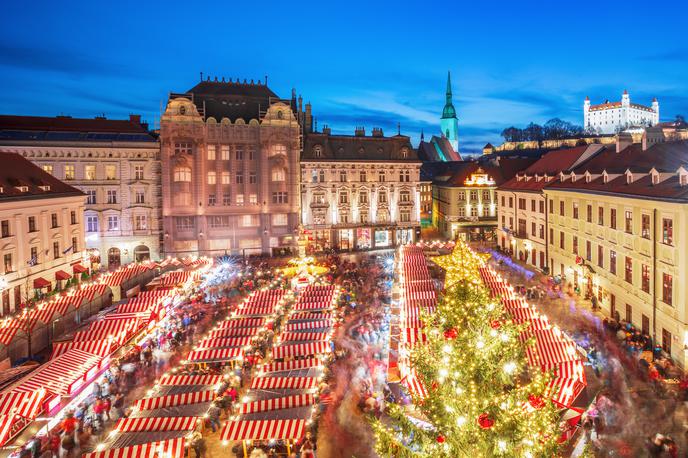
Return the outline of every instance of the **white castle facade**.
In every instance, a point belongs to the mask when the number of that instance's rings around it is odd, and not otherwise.
[[[612,102],[606,101],[601,104],[591,105],[589,97],[586,97],[583,108],[584,114],[584,128],[589,132],[601,134],[613,134],[632,126],[652,126],[659,123],[659,104],[656,98],[653,99],[651,106],[646,106],[630,102],[630,96],[627,91],[624,91],[620,102]]]

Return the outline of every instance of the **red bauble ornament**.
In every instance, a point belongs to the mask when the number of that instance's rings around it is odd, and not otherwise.
[[[490,429],[494,424],[494,420],[491,419],[487,413],[483,413],[478,416],[478,421],[477,419],[479,426],[483,429]]]
[[[431,383],[431,388],[434,392],[435,391],[438,389],[439,385],[436,380]]]
[[[545,407],[545,403],[544,399],[540,396],[533,395],[529,395],[528,397],[528,401],[529,403],[534,409],[539,410]]]
[[[498,320],[492,320],[490,324],[491,328],[497,330],[495,329],[499,329],[501,326],[501,322]]]
[[[458,335],[458,331],[455,329],[457,328],[452,328],[445,330],[444,333],[443,332],[445,339],[450,340],[455,339]]]
[[[436,437],[436,441],[439,443],[444,443],[445,441],[445,437],[443,435],[439,435]]]

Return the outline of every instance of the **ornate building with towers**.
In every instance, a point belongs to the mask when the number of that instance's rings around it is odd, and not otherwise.
[[[629,93],[625,90],[622,95],[621,101],[617,102],[611,102],[607,100],[601,104],[591,105],[589,97],[586,97],[583,108],[584,114],[584,129],[589,132],[599,134],[613,134],[631,127],[646,127],[653,126],[659,123],[659,104],[656,98],[653,99],[651,106],[642,105],[631,102]]]
[[[303,106],[302,98],[293,91],[291,100],[280,99],[267,85],[267,78],[263,81],[203,79],[201,74],[201,81],[187,92],[170,94],[166,109],[161,118],[161,149],[163,200],[164,253],[170,255],[269,254],[291,251],[295,246],[295,231],[299,223],[299,159],[303,135],[311,129],[312,119],[310,103]]]

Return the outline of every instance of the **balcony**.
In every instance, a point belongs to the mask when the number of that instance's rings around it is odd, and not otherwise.
[[[310,204],[310,208],[328,208],[330,203],[318,201],[312,201]]]

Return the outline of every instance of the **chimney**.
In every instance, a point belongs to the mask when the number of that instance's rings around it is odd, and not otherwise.
[[[360,137],[365,136],[365,128],[362,126],[355,128],[355,136],[356,136]]]
[[[384,137],[382,128],[374,127],[372,131],[372,136],[375,137]]]
[[[633,138],[630,132],[621,132],[617,134],[616,149],[617,154],[633,144]]]
[[[326,135],[330,135],[331,134],[331,130],[329,126],[330,125],[325,124],[322,129],[322,133]]]
[[[140,124],[141,122],[141,115],[137,114],[131,114],[130,113],[129,118],[130,123],[135,124]]]
[[[308,102],[305,106],[305,129],[307,133],[313,131],[313,123],[312,110],[310,102]]]

